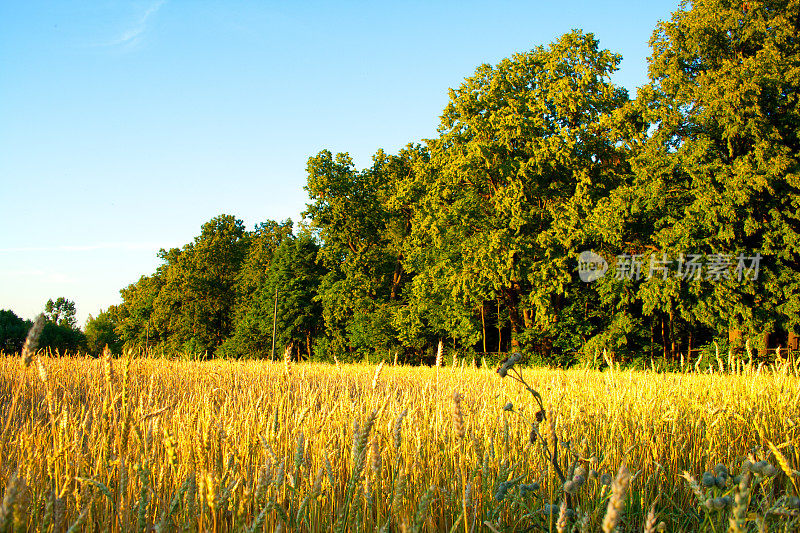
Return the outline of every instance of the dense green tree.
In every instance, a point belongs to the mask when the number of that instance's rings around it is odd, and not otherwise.
[[[68,352],[76,353],[85,350],[85,338],[83,334],[79,329],[71,328],[65,325],[61,325],[48,321],[44,325],[40,338],[39,347],[44,349],[48,349],[53,353],[62,355]]]
[[[325,273],[325,269],[317,260],[319,246],[311,235],[307,234],[283,241],[276,254],[269,272],[269,277],[261,292],[266,297],[277,291],[277,340],[280,346],[294,346],[298,354],[305,354],[309,359],[314,355],[312,351],[312,339],[322,330],[322,306],[316,297],[321,278]]]
[[[153,275],[141,277],[138,282],[121,291],[123,302],[116,312],[117,330],[125,346],[143,349],[159,348],[169,352],[184,352],[192,354],[212,353],[231,333],[233,328],[237,278],[246,255],[248,242],[242,221],[230,215],[220,215],[203,225],[199,236],[180,249],[160,250],[159,255],[163,262]]]
[[[383,357],[401,352],[407,361],[424,361],[441,339],[458,349],[527,349],[554,363],[571,364],[577,347],[589,359],[606,349],[619,358],[673,357],[714,338],[781,330],[794,334],[800,327],[800,119],[798,107],[800,3],[794,0],[758,1],[699,0],[683,3],[672,19],[659,25],[651,42],[650,80],[631,103],[625,90],[609,82],[621,56],[602,49],[594,36],[575,30],[550,44],[480,68],[451,93],[436,137],[392,155],[379,151],[368,168],[358,170],[349,156],[322,151],[308,160],[307,234],[292,236],[292,221],[262,223],[249,233],[237,219],[223,214],[203,226],[201,235],[181,249],[161,250],[162,266],[122,291],[123,301],[111,321],[125,344],[233,356],[266,356],[271,350],[274,305],[278,293],[277,348],[289,345],[306,356]],[[599,252],[611,264],[605,276],[588,284],[576,274],[581,251]],[[57,323],[70,314],[54,301],[49,314]],[[700,254],[701,276],[692,276],[693,254]],[[750,269],[761,254],[757,280]]]
[[[139,280],[120,291],[123,302],[117,310],[117,317],[116,330],[126,348],[146,350],[158,344],[167,338],[168,332],[168,324],[155,323],[153,319],[155,301],[164,283],[164,277],[170,263],[162,250],[160,257],[166,262],[159,267],[155,273],[149,276],[142,276]]]
[[[272,352],[273,319],[277,317],[275,325],[275,344],[278,358],[282,356],[285,348],[289,347],[293,353],[309,358],[313,356],[312,341],[322,330],[322,307],[315,298],[325,269],[316,262],[319,247],[311,235],[306,234],[296,237],[292,236],[284,237],[269,266],[265,281],[252,294],[238,319],[234,334],[222,346],[219,354],[237,357],[270,357]]]
[[[8,354],[13,354],[21,352],[27,336],[28,330],[34,325],[31,321],[20,318],[12,310],[0,310],[0,350]]]
[[[245,238],[247,242],[247,252],[237,276],[236,283],[236,290],[238,299],[237,307],[246,308],[249,300],[256,291],[265,284],[270,265],[276,252],[284,240],[291,236],[293,231],[293,223],[290,218],[282,222],[278,222],[271,220],[257,224],[253,232],[248,232]]]
[[[408,255],[409,268],[423,276],[437,305],[449,300],[451,307],[478,309],[484,302],[501,299],[508,312],[514,350],[523,334],[530,343],[547,344],[552,336],[560,296],[566,292],[574,267],[568,260],[575,244],[556,228],[563,217],[579,217],[579,211],[614,185],[619,156],[601,121],[627,102],[627,92],[608,81],[621,57],[599,47],[593,36],[575,30],[548,46],[512,56],[494,67],[483,65],[457,89],[450,92],[450,101],[443,114],[438,138],[430,141],[430,164],[415,174],[422,190],[414,217],[412,245]]]
[[[101,312],[95,317],[89,314],[84,330],[87,350],[94,355],[101,355],[105,347],[107,346],[112,353],[120,354],[123,344],[120,336],[118,332],[118,306],[111,306],[106,310]]]
[[[58,297],[56,300],[50,299],[46,302],[44,314],[47,320],[57,325],[72,328],[77,328],[76,313],[75,303],[63,297]]]
[[[318,297],[322,305],[327,337],[332,350],[341,355],[348,351],[353,358],[385,353],[397,349],[397,332],[393,322],[395,312],[400,305],[403,287],[407,281],[403,267],[402,242],[409,229],[408,211],[390,202],[398,182],[409,170],[413,149],[407,149],[394,157],[379,151],[373,158],[373,167],[358,171],[347,154],[339,154],[335,157],[327,150],[309,159],[307,189],[312,200],[305,213],[323,244],[319,256],[328,273],[322,279]]]
[[[633,109],[649,127],[628,139],[633,149],[634,180],[611,195],[608,203],[618,208],[617,236],[628,235],[633,253],[643,253],[643,263],[668,259],[673,273],[686,266],[690,254],[699,254],[702,271],[700,277],[655,276],[640,285],[639,294],[645,314],[660,316],[665,354],[689,345],[703,328],[722,333],[730,330],[732,341],[743,332],[748,336],[781,328],[795,331],[800,324],[800,163],[798,88],[800,84],[800,42],[796,36],[800,21],[800,4],[793,1],[739,1],[701,0],[683,4],[670,20],[660,24],[651,41],[650,82],[640,90]],[[758,253],[762,256],[757,279],[747,279],[746,274]],[[713,272],[714,265],[723,267],[718,275]]]
[[[39,346],[57,353],[63,354],[68,351],[75,352],[81,351],[86,347],[84,334],[77,326],[77,322],[75,317],[76,311],[75,302],[60,296],[55,300],[50,299],[46,302],[44,315],[46,320],[41,334]]]
[[[233,329],[233,315],[236,298],[235,284],[238,273],[246,252],[245,228],[243,222],[230,215],[220,215],[203,225],[199,236],[180,250],[161,253],[170,263],[164,274],[164,282],[153,302],[153,319],[159,330],[166,332],[166,346],[170,349],[196,354],[211,353],[229,336]]]

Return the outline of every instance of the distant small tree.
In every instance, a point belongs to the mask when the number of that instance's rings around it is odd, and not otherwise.
[[[49,321],[60,326],[65,326],[71,328],[76,328],[77,326],[75,302],[59,296],[56,300],[49,299],[45,305],[45,318]]]
[[[77,326],[75,302],[59,296],[56,300],[49,299],[45,305],[45,313],[46,322],[43,329],[40,343],[41,347],[62,353],[69,351],[75,352],[85,349],[85,337],[83,333]]]

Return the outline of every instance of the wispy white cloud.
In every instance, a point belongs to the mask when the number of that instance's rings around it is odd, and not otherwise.
[[[105,46],[131,46],[137,43],[146,31],[148,21],[161,7],[165,2],[165,0],[158,0],[147,8],[137,22],[125,30],[116,38],[103,44]]]
[[[77,245],[66,245],[31,247],[14,247],[0,248],[0,253],[18,253],[41,252],[53,253],[54,252],[79,252],[102,251],[116,250],[127,251],[150,250],[157,250],[165,247],[163,243],[158,244],[154,243],[114,242]]]

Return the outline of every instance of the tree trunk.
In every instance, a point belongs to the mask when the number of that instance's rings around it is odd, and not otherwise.
[[[677,353],[674,331],[674,310],[670,307],[669,316],[669,326],[670,348],[670,354],[673,358]]]
[[[486,333],[485,310],[485,302],[482,302],[481,307],[481,317],[482,327],[483,349],[484,354],[487,350],[486,341]]]
[[[397,294],[397,290],[399,286],[402,276],[402,255],[398,257],[393,275],[392,285],[391,289],[390,300],[393,301],[396,299]]]
[[[528,329],[532,327],[533,323],[533,313],[531,309],[527,308],[523,310],[523,320],[525,328]]]
[[[498,340],[498,344],[497,353],[502,352],[502,325],[500,321],[500,317],[501,305],[500,299],[498,297],[497,304],[497,318]]]
[[[514,353],[521,352],[518,336],[519,335],[522,323],[518,307],[514,301],[509,306],[509,319],[511,331],[511,352]]]
[[[798,336],[792,329],[788,333],[787,348],[793,351],[800,349],[798,345],[798,341],[800,340],[800,336]]]
[[[519,341],[519,336],[522,331],[525,324],[523,315],[520,311],[520,297],[521,289],[518,283],[512,280],[512,286],[504,291],[504,295],[509,312],[509,318],[511,333],[511,344],[510,349],[511,353],[517,353],[521,352],[521,347]]]
[[[729,328],[728,333],[728,337],[729,345],[734,349],[738,347],[741,343],[741,330],[737,329]]]
[[[688,340],[687,359],[687,363],[691,363],[692,351],[692,332],[690,328],[688,335]]]

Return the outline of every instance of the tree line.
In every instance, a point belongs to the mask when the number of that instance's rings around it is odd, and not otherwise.
[[[298,357],[345,360],[395,357],[411,363],[428,360],[440,342],[463,353],[521,351],[538,360],[566,365],[605,351],[624,361],[674,360],[699,348],[737,349],[748,339],[755,350],[796,345],[800,321],[800,177],[798,154],[800,65],[800,8],[795,1],[697,1],[685,4],[653,32],[647,82],[634,97],[609,80],[622,56],[602,48],[592,34],[574,30],[549,44],[479,68],[451,91],[435,138],[412,143],[394,155],[378,150],[368,168],[358,169],[349,154],[322,151],[308,160],[306,190],[311,198],[296,232],[292,220],[263,222],[250,231],[236,217],[224,214],[206,223],[191,244],[160,252],[161,267],[121,291],[123,303],[101,314],[124,346],[219,357],[263,357],[272,354],[273,326],[279,354],[287,347]]]
[[[75,354],[88,351],[97,353],[102,350],[107,342],[119,348],[119,338],[114,329],[113,324],[104,324],[107,320],[108,314],[98,319],[90,317],[84,332],[77,325],[75,302],[63,297],[59,297],[54,300],[50,299],[45,303],[43,315],[44,322],[37,346],[54,354]],[[9,354],[21,353],[29,331],[33,326],[33,321],[23,319],[10,310],[0,310],[0,351]]]

